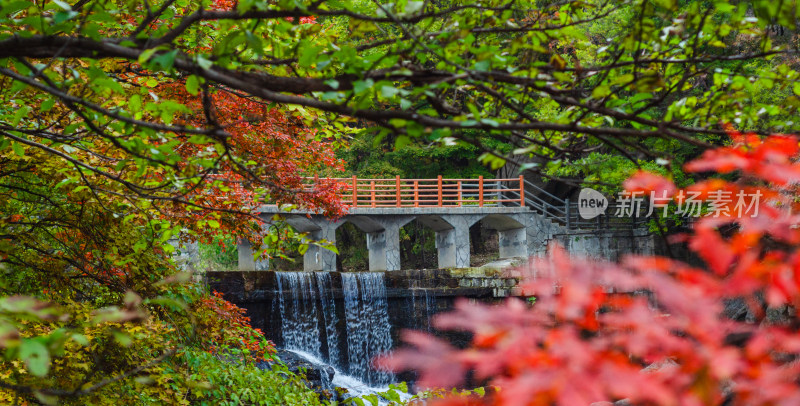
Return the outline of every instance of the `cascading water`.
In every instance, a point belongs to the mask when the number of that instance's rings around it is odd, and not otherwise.
[[[390,372],[373,368],[371,361],[374,357],[386,353],[391,350],[392,345],[384,279],[382,273],[342,273],[342,284],[345,303],[349,368],[349,374],[363,381],[373,385],[390,383],[394,377]]]
[[[383,273],[370,272],[342,273],[342,295],[344,300],[345,332],[339,329],[331,275],[327,272],[276,272],[283,344],[284,348],[317,361],[322,361],[337,369],[337,375],[342,375],[339,370],[347,371],[348,379],[357,380],[371,386],[384,385],[392,382],[394,377],[390,372],[373,369],[371,360],[376,356],[391,351],[392,344],[385,285]],[[340,353],[340,342],[346,342],[347,355]]]
[[[419,330],[432,331],[432,318],[436,312],[437,304],[437,300],[435,294],[429,291],[431,289],[411,289],[411,302],[410,307],[412,312],[419,314],[422,313],[418,307],[424,306],[424,317],[415,317],[415,323],[414,327]],[[418,296],[423,296],[422,298],[418,298]]]
[[[333,287],[331,277],[328,272],[317,272],[316,275],[317,288],[322,306],[322,311],[323,321],[325,326],[326,340],[328,351],[328,363],[335,368],[341,368],[341,362],[339,354],[338,341],[338,336],[336,328],[337,322],[336,310],[334,298],[332,291]]]
[[[319,328],[316,289],[312,289],[314,273],[298,272],[277,272],[277,278],[279,293],[279,303],[281,315],[281,325],[283,342],[286,349],[304,351],[322,359],[321,350],[321,341]]]

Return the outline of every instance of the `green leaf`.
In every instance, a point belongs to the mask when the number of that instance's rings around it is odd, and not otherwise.
[[[408,387],[406,382],[405,381],[401,381],[401,382],[394,384],[390,384],[389,387],[393,389],[401,391],[403,393],[408,393]]]
[[[395,402],[400,403],[401,401],[400,395],[394,390],[388,390],[390,391],[380,392],[380,395],[387,400]]]
[[[168,52],[161,54],[152,59],[154,63],[160,64],[165,71],[171,69],[174,64],[175,59],[177,55],[178,50],[173,50]]]
[[[382,86],[381,89],[381,96],[385,97],[386,98],[390,98],[394,96],[400,92],[400,90],[392,86]]]
[[[374,81],[371,79],[367,79],[363,81],[359,80],[354,82],[353,86],[353,90],[355,94],[360,94],[369,89],[374,85]]]
[[[210,69],[213,65],[212,61],[205,58],[201,55],[197,55],[197,62],[200,67],[205,70],[206,70]]]
[[[70,11],[72,10],[71,5],[61,0],[53,0],[53,2],[64,10],[66,11]]]
[[[54,107],[55,103],[55,98],[48,98],[43,101],[40,107],[40,111],[43,112],[47,112],[49,111]]]
[[[23,106],[19,108],[18,108],[11,122],[11,126],[14,127],[18,126],[18,125],[22,119],[24,117],[29,113],[30,109],[31,108],[27,106]]]
[[[311,67],[317,60],[320,55],[320,51],[325,48],[318,46],[311,46],[303,49],[299,58],[298,63],[300,67],[307,68]]]
[[[186,80],[185,86],[188,93],[192,95],[196,95],[199,93],[200,83],[200,79],[195,75],[190,75]]]
[[[36,339],[27,339],[22,342],[19,349],[19,358],[23,360],[29,372],[34,375],[40,377],[44,377],[48,373],[50,366],[50,354],[46,346]]]
[[[401,149],[407,145],[411,142],[411,138],[405,135],[401,135],[396,138],[395,143],[395,149]]]
[[[48,395],[41,392],[37,390],[33,392],[34,395],[39,402],[45,405],[58,405],[59,401],[58,397],[54,395]]]
[[[29,1],[16,1],[8,4],[0,10],[0,15],[5,16],[12,15],[18,12],[26,9],[33,6],[33,3]]]
[[[25,150],[22,144],[21,144],[17,142],[12,142],[11,145],[13,150],[16,155],[20,157],[24,157],[25,155]]]
[[[139,55],[138,60],[139,64],[144,64],[152,57],[154,53],[158,51],[158,49],[156,48],[152,48],[144,51]]]
[[[112,330],[112,335],[113,333],[114,338],[118,343],[124,347],[130,347],[133,343],[133,341],[129,334],[125,332],[116,330]]]
[[[608,85],[601,85],[596,87],[595,87],[592,92],[592,97],[596,99],[601,99],[611,94],[611,91]]]
[[[89,345],[89,341],[87,337],[85,335],[76,333],[71,336],[72,340],[82,346],[87,346]]]
[[[377,396],[373,394],[368,395],[362,396],[363,399],[369,401],[372,406],[378,406],[379,404],[379,400]]]

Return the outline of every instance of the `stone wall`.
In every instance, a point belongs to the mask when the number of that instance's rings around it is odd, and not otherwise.
[[[464,298],[489,302],[494,302],[515,294],[514,287],[518,284],[518,280],[495,268],[482,267],[453,270],[410,270],[385,272],[384,276],[393,340],[399,343],[399,333],[404,329],[431,329],[430,319],[434,314],[452,309],[457,298]],[[245,308],[253,326],[265,332],[268,338],[281,345],[281,323],[278,302],[278,288],[276,272],[207,272],[206,277],[209,288],[222,293],[226,299],[241,307]],[[331,272],[332,288],[329,293],[337,302],[337,307],[343,309],[339,302],[343,299],[341,273]],[[340,315],[339,320],[344,320],[344,315]]]
[[[615,261],[625,254],[634,254],[651,255],[663,253],[664,249],[661,238],[648,232],[646,228],[642,227],[630,230],[592,230],[570,229],[553,222],[544,216],[537,214],[531,214],[526,227],[527,233],[528,251],[530,256],[541,257],[545,255],[547,247],[551,242],[556,242],[572,254],[582,256],[605,259]]]
[[[613,261],[619,260],[623,255],[628,254],[653,255],[662,252],[660,241],[660,237],[638,230],[631,231],[605,231],[562,234],[554,234],[552,240],[558,242],[569,252],[574,255],[605,259]]]

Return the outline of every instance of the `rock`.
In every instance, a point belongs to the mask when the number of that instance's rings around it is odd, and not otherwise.
[[[745,300],[741,298],[736,298],[734,299],[725,300],[724,305],[723,316],[735,321],[754,323],[756,317]]]
[[[297,374],[304,374],[309,387],[316,392],[322,394],[326,391],[329,392],[333,389],[332,382],[335,372],[333,367],[326,365],[321,365],[313,363],[292,352],[284,350],[278,350],[277,357],[286,364],[290,371]],[[264,362],[258,365],[262,370],[271,367],[272,363]]]

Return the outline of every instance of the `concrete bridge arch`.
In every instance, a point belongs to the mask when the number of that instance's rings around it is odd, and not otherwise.
[[[469,228],[479,222],[499,233],[500,258],[528,256],[528,243],[526,239],[526,217],[531,212],[513,208],[418,208],[412,209],[352,208],[349,214],[336,221],[316,214],[298,212],[282,213],[286,222],[298,231],[307,233],[312,241],[325,241],[336,244],[336,229],[345,223],[350,223],[367,234],[367,246],[369,253],[369,271],[387,271],[400,270],[400,228],[415,219],[435,232],[438,263],[439,268],[467,268],[470,263],[470,241]],[[312,244],[304,255],[304,271],[336,271],[336,254],[332,251]],[[266,269],[264,261],[253,262],[249,242],[239,242],[240,270]],[[278,211],[265,211],[263,216],[266,220]]]

